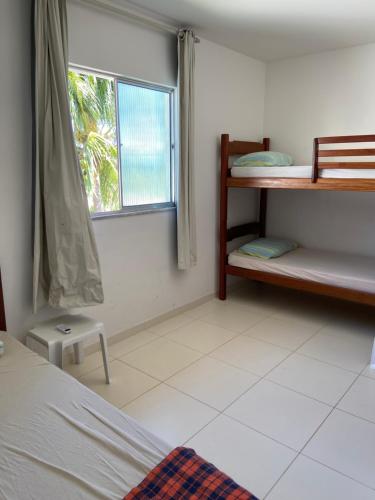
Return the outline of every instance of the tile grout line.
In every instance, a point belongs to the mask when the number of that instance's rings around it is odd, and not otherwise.
[[[140,395],[131,402],[134,402],[142,396],[163,384],[200,403],[218,412],[218,413],[213,419],[208,422],[195,433],[186,440],[183,444],[187,443],[191,439],[204,429],[208,425],[221,415],[231,419],[255,432],[259,432],[258,433],[280,445],[284,446],[289,449],[293,451],[298,453],[298,451],[288,446],[261,432],[226,414],[224,412],[241,397],[245,394],[264,378],[275,368],[284,361],[296,351],[290,351],[288,355],[275,366],[267,372],[264,376],[260,377],[252,372],[242,369],[224,362],[223,363],[227,365],[258,377],[260,378],[257,381],[244,391],[228,405],[221,411],[194,397],[189,394],[187,394],[172,386],[167,383],[168,380],[179,373],[188,368],[200,360],[204,359],[206,357],[211,357],[208,355],[217,350],[215,349],[209,353],[202,353],[198,351],[202,356],[180,370],[179,370],[163,381],[160,381],[160,383],[154,387],[148,390],[144,393]],[[246,330],[245,331],[236,335],[217,348],[218,348],[236,338],[240,337]],[[301,344],[297,349],[299,349],[303,344],[309,340],[320,331],[323,326],[315,332],[312,336]],[[130,367],[134,368],[133,366],[120,359],[117,359]],[[147,375],[150,376],[149,374],[143,371],[138,369],[138,370]],[[120,408],[123,410],[130,402]],[[265,318],[264,318],[253,325],[257,324]],[[159,380],[155,377],[151,377],[157,380]],[[175,342],[171,339],[167,339],[169,340]],[[182,345],[177,342],[174,343]],[[152,341],[147,344],[149,344],[154,341]],[[215,361],[221,361],[220,359]]]
[[[338,470],[331,466],[327,465],[320,461],[302,453],[301,453],[297,456],[301,456],[318,464],[325,468],[326,468],[340,475],[349,479],[355,483],[359,484],[368,489],[372,491],[375,491],[375,487],[370,486],[356,479],[349,475]]]
[[[260,342],[263,342],[276,347],[284,349],[289,351],[288,355],[276,365],[262,376],[253,372],[248,371],[226,362],[222,360],[218,360],[210,356],[215,350],[219,348],[233,340],[233,339],[238,338],[243,335],[247,336],[244,334],[256,325],[268,317],[273,317],[271,316],[266,316],[260,320],[243,332],[239,333],[232,330],[226,329],[232,333],[237,333],[233,337],[208,353],[202,353],[202,352],[180,343],[165,336],[173,332],[182,327],[178,327],[169,331],[162,335],[156,332],[152,332],[153,334],[159,336],[155,339],[152,339],[144,344],[134,349],[123,355],[119,358],[113,358],[116,360],[144,374],[155,380],[160,383],[149,389],[124,405],[120,408],[122,409],[128,404],[135,401],[142,396],[163,384],[195,400],[200,403],[205,405],[214,410],[230,418],[235,419],[224,413],[228,408],[251,389],[258,383],[266,377],[276,368],[291,356],[307,342],[317,335],[321,329],[322,329],[327,325],[322,325],[312,336],[307,339],[294,350],[292,351],[281,347],[271,343],[265,342],[261,340],[255,339]],[[188,368],[200,360],[204,359],[206,357],[219,361],[229,366],[250,374],[255,376],[259,378],[257,381],[244,391],[229,404],[221,411],[202,401],[174,387],[167,383],[169,379]],[[121,358],[146,346],[151,344],[156,341],[164,338],[176,344],[181,345],[197,352],[202,355],[201,357],[174,373],[171,376],[164,380],[161,380],[154,376],[138,368],[133,366],[122,359]],[[285,387],[286,389],[314,400],[305,394],[302,394],[292,389]],[[269,436],[265,435],[279,444],[283,444]],[[192,323],[190,320],[185,326]],[[248,427],[257,432],[260,432],[248,426]],[[239,421],[239,422],[246,426],[247,425]],[[136,332],[134,335],[138,334]]]
[[[290,449],[297,453],[294,458],[268,491],[264,497],[264,500],[279,482],[300,455],[305,456],[302,452],[311,440],[316,434],[327,419],[333,412],[337,407],[337,406],[362,374],[366,367],[359,373],[351,371],[330,363],[302,354],[301,355],[306,357],[323,363],[329,366],[333,366],[357,375],[353,381],[334,406],[328,404],[315,399],[292,389],[285,387],[287,389],[321,403],[331,408],[331,410],[305,444],[300,451],[295,450],[271,437],[266,435],[236,419],[226,414],[224,412],[240,398],[249,391],[262,380],[270,381],[266,377],[276,368],[294,354],[300,354],[296,352],[306,343],[316,336],[327,326],[333,322],[327,321],[320,326],[313,334],[295,349],[290,352],[286,357],[265,374],[256,382],[233,401],[213,419],[191,436],[188,440],[184,442],[184,445],[190,440],[192,439],[217,418],[222,415],[232,419],[242,425],[272,440],[277,443]],[[253,325],[247,330],[246,330],[233,338],[237,338],[253,328],[254,326],[267,318],[273,317],[278,320],[277,316],[270,314],[261,320]],[[338,473],[349,478],[355,482],[368,488],[368,486],[338,471],[335,471]],[[206,357],[212,357],[209,355],[217,349],[205,354]],[[268,344],[273,345],[276,347],[283,347],[270,343]],[[224,362],[225,363],[238,369],[238,367]],[[256,340],[266,342],[264,340],[256,339]],[[284,388],[281,384],[276,384],[278,385]],[[321,464],[328,468],[325,464]],[[234,339],[230,339],[229,342]]]
[[[271,488],[267,493],[264,498],[266,499],[267,497],[281,479],[300,455],[307,458],[312,458],[308,455],[305,455],[303,452],[308,445],[311,441],[316,435],[330,416],[332,415],[335,410],[341,410],[337,407],[345,396],[350,390],[359,378],[361,375],[361,371],[355,378],[333,407],[332,406],[331,410],[328,414],[323,420],[298,453],[297,455],[277,481]],[[365,485],[359,481],[351,477],[341,473],[340,471],[336,471],[343,475],[364,486],[368,488],[373,489],[367,485]],[[325,467],[329,467],[322,463]]]
[[[199,321],[216,326],[220,326],[209,322],[202,320],[203,317],[195,317],[190,316],[191,320],[183,326],[174,328],[164,334],[153,331],[149,329],[152,334],[157,336],[157,339],[152,339],[138,347],[120,356],[122,357],[150,344],[159,339],[165,337],[169,340],[179,345],[182,345],[201,354],[199,358],[176,372],[163,381],[158,380],[157,378],[130,365],[119,358],[112,356],[113,360],[117,360],[132,368],[137,370],[154,379],[158,384],[125,404],[121,410],[147,393],[163,384],[181,393],[218,412],[214,417],[201,428],[186,440],[184,444],[191,440],[217,418],[222,415],[233,420],[246,427],[297,453],[296,456],[266,494],[266,498],[297,458],[301,455],[319,463],[321,463],[302,453],[308,444],[335,409],[353,416],[357,418],[361,418],[337,407],[356,381],[362,376],[367,377],[362,373],[366,370],[367,366],[359,373],[348,370],[338,366],[301,353],[297,352],[302,346],[316,336],[323,329],[332,322],[330,321],[324,323],[307,339],[294,350],[285,349],[284,347],[247,335],[251,338],[270,345],[290,351],[288,355],[271,369],[261,376],[233,365],[222,360],[218,360],[210,356],[213,352],[229,342],[241,336],[246,336],[246,333],[258,324],[268,318],[280,319],[282,321],[288,321],[289,318],[278,318],[276,314],[266,314],[258,321],[242,332],[234,331],[228,328],[223,328],[236,335],[208,353],[204,353],[165,336],[195,321]],[[331,411],[318,427],[299,452],[290,447],[228,415],[223,413],[233,404],[262,380],[266,380],[282,387],[286,389],[331,407]],[[206,357],[214,359],[245,373],[249,373],[260,378],[221,411],[181,390],[168,384],[169,379]],[[327,365],[335,367],[357,375],[350,385],[334,406],[328,404],[282,385],[267,379],[266,378],[273,370],[294,354],[298,354],[310,359],[314,359]],[[326,467],[368,488],[370,487],[324,464],[321,465]],[[250,312],[250,307],[235,305]],[[100,366],[82,375],[82,377],[101,367]],[[258,314],[261,312],[254,309],[251,311]],[[371,421],[362,418],[362,420],[372,423]]]
[[[188,368],[198,361],[206,357],[210,358],[237,369],[255,376],[260,379],[257,381],[244,391],[234,400],[230,404],[226,406],[223,412],[228,408],[247,392],[255,386],[259,382],[264,379],[279,386],[308,398],[331,407],[332,405],[312,397],[266,378],[272,371],[294,354],[297,354],[323,363],[352,373],[357,373],[318,359],[307,355],[298,353],[298,350],[306,343],[314,337],[323,329],[327,326],[327,323],[323,324],[318,330],[295,349],[291,350],[276,344],[255,338],[247,335],[247,332],[264,320],[272,316],[267,316],[260,320],[243,332],[240,333],[224,328],[230,332],[235,334],[233,337],[211,351],[205,353],[167,337],[167,335],[193,322],[191,320],[185,325],[171,330],[162,335],[153,331],[152,334],[157,336],[157,339],[152,339],[145,343],[127,352],[119,357],[114,357],[112,354],[112,361],[119,361],[132,368],[137,370],[146,375],[158,381],[159,383],[156,387],[161,384],[167,385],[172,388],[181,392],[187,396],[218,411],[217,409],[198,399],[166,383],[168,380],[182,371]],[[174,373],[165,380],[161,380],[154,376],[136,367],[135,367],[123,360],[121,358],[146,346],[163,338],[164,338],[176,344],[184,346],[201,354],[201,357],[183,368]],[[240,336],[248,337],[255,340],[289,351],[289,354],[278,363],[271,369],[263,375],[260,375],[227,362],[213,357],[211,354],[216,350]],[[85,376],[102,367],[102,365],[78,377],[78,379]],[[357,380],[357,376],[353,383]],[[134,336],[138,333],[136,332],[133,336]]]
[[[297,348],[293,351],[291,351],[289,355],[281,361],[270,370],[262,377],[250,388],[246,391],[243,395],[254,387],[263,380],[269,380],[265,378],[275,369],[294,354],[305,344],[317,335],[320,331],[324,329],[326,325],[322,325],[310,338],[305,341]],[[320,427],[319,425],[318,427],[311,437],[307,442],[302,448],[301,450],[292,450],[297,453],[293,460],[290,463],[268,491],[264,497],[265,500],[270,493],[296,460],[310,440],[316,433]],[[328,417],[331,414],[335,407],[331,407],[333,408],[321,424],[322,425]],[[236,402],[240,398],[238,398],[230,404],[224,411],[226,411],[230,406]],[[352,382],[354,383],[358,377]],[[272,438],[275,442],[279,442]],[[280,444],[286,445],[282,443],[278,443]],[[351,386],[347,389],[349,390]],[[295,392],[297,392],[293,390],[289,389]],[[309,396],[304,395],[305,397]]]
[[[195,433],[187,440],[182,444],[185,444],[194,437],[202,431],[207,425],[220,416],[224,416],[253,431],[260,434],[265,437],[282,446],[285,447],[294,452],[297,453],[296,457],[298,456],[299,452],[291,447],[279,441],[268,435],[263,433],[258,430],[253,428],[239,420],[231,416],[226,414],[225,411],[237,401],[245,394],[249,391],[262,380],[275,368],[293,354],[296,351],[290,351],[289,355],[278,363],[278,364],[261,377],[248,371],[240,369],[243,371],[255,375],[260,379],[243,392],[235,399],[222,410],[219,413],[212,421],[208,423]],[[298,350],[305,342],[307,342],[321,330],[325,326],[323,326],[315,332],[312,336],[295,349]],[[239,369],[239,368],[232,365],[229,364],[227,365]],[[210,357],[207,353],[206,357]]]

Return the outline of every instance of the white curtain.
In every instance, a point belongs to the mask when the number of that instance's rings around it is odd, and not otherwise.
[[[193,267],[197,261],[194,185],[194,82],[195,60],[195,37],[192,29],[181,29],[178,33],[178,70],[179,104],[180,146],[177,197],[177,228],[178,268],[184,270]]]
[[[66,0],[34,0],[35,72],[34,88],[35,96],[35,194],[34,251],[34,267],[33,288],[34,310],[46,303],[56,307],[80,307],[103,302],[103,293],[98,255],[87,204],[87,199],[79,164],[77,159],[70,113],[67,83],[68,56],[67,45],[67,23]]]

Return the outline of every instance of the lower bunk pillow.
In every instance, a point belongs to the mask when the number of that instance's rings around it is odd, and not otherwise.
[[[278,258],[272,259],[261,259],[242,254],[237,250],[229,254],[228,261],[229,265],[246,269],[276,274],[288,277],[306,280],[320,283],[364,292],[374,294],[375,292],[375,258],[355,255],[332,251],[315,250],[303,248],[298,248]]]
[[[264,259],[268,259],[280,257],[286,253],[296,249],[299,245],[294,241],[285,239],[264,237],[265,238],[259,238],[252,241],[243,245],[239,248],[239,252],[248,255]]]
[[[162,462],[149,472],[145,479],[126,496],[123,500],[143,500],[147,499],[162,500],[202,499],[211,500],[223,499],[233,500],[257,500],[256,497],[233,481],[230,477],[220,471],[212,464],[207,462],[196,454],[194,450],[182,447],[178,447],[173,450]]]

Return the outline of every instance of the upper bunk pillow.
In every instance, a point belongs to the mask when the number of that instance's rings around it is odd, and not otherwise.
[[[238,158],[233,162],[233,166],[239,167],[242,166],[246,167],[251,166],[289,166],[293,165],[293,160],[291,156],[283,153],[270,151],[262,151],[260,152],[252,153],[242,156]]]
[[[279,257],[286,253],[298,248],[298,244],[291,240],[287,240],[275,238],[260,238],[252,241],[240,247],[239,251],[244,254],[261,258],[266,259],[274,258]]]

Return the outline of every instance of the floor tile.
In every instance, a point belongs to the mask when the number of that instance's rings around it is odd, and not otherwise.
[[[221,411],[259,380],[257,376],[208,357],[204,357],[166,381],[166,383],[199,400]]]
[[[268,500],[337,500],[341,499],[350,500],[375,500],[375,491],[368,488],[353,480],[301,455],[300,455],[290,467],[266,498]]]
[[[242,369],[247,370],[259,376],[263,376],[289,355],[290,351],[278,347],[246,336],[241,336],[235,338],[217,349],[210,354],[210,357],[220,360]]]
[[[367,377],[360,376],[353,385],[341,401],[337,407],[341,409],[360,417],[370,420],[375,423],[375,380]]]
[[[134,367],[139,369],[152,376],[160,380],[164,380],[187,366],[201,357],[200,353],[163,337],[156,340],[122,357],[121,360]]]
[[[211,312],[201,317],[201,320],[211,324],[217,325],[228,329],[241,334],[243,332],[267,316],[265,314],[257,311],[248,310],[245,308],[231,304],[225,304],[215,312]]]
[[[186,445],[195,449],[197,453],[231,476],[234,480],[260,498],[262,498],[284,471],[296,455],[293,451],[225,416],[221,415],[212,422],[189,441]]]
[[[262,380],[242,396],[225,411],[226,414],[240,421],[254,429],[296,450],[300,450],[331,411],[331,407],[265,380]]]
[[[156,386],[159,382],[145,374],[128,366],[117,360],[110,363],[111,377],[111,382],[109,385],[105,383],[104,372],[103,368],[99,368],[80,378],[81,382],[115,406],[119,408],[136,398],[148,390]]]
[[[238,334],[230,330],[198,320],[194,320],[194,321],[167,334],[165,337],[204,353],[208,353],[225,343]]]
[[[97,352],[84,356],[84,360],[81,364],[69,363],[64,363],[64,370],[73,376],[77,378],[82,376],[102,366],[103,366],[103,360],[101,351],[97,351]],[[110,361],[112,358],[110,355],[109,357]]]
[[[334,410],[311,440],[303,451],[303,454],[308,456],[358,481],[371,488],[375,488],[375,424],[348,414],[338,410]]]
[[[245,335],[286,348],[294,351],[310,338],[317,332],[319,327],[308,325],[288,319],[282,319],[271,317],[263,320],[258,323],[245,332]]]
[[[357,376],[356,374],[314,359],[297,354],[293,354],[279,365],[267,375],[267,379],[299,392],[328,404],[334,406],[353,382]]]
[[[146,428],[173,446],[177,446],[182,444],[202,428],[218,414],[216,411],[201,403],[164,384],[161,384],[123,408],[123,411],[134,418]]]
[[[177,328],[185,325],[192,321],[192,317],[191,317],[185,313],[180,314],[172,317],[164,321],[157,323],[153,325],[146,330],[148,330],[155,333],[159,335],[164,335],[169,332]]]
[[[147,331],[140,331],[120,341],[115,343],[109,346],[109,352],[114,358],[118,358],[146,344],[152,341],[157,340],[155,334]]]
[[[194,319],[199,319],[203,316],[208,314],[212,312],[215,312],[221,309],[226,303],[226,301],[221,301],[215,298],[186,311],[185,314],[189,316]]]
[[[356,339],[344,333],[339,333],[332,335],[321,331],[303,345],[298,351],[300,353],[354,372],[359,373],[363,370],[368,363],[371,355],[370,344],[360,336]]]
[[[273,314],[279,310],[277,306],[277,301],[273,300],[273,297],[267,296],[263,296],[260,292],[259,287],[255,287],[250,289],[243,289],[229,290],[226,301],[223,303],[230,304],[248,308],[251,310],[261,312],[267,315]]]
[[[322,311],[313,307],[298,304],[288,303],[275,313],[273,316],[279,319],[282,319],[297,322],[305,326],[309,326],[313,328],[318,329],[322,328],[329,320],[330,316],[326,314]]]

